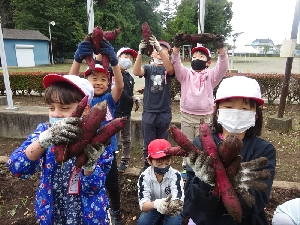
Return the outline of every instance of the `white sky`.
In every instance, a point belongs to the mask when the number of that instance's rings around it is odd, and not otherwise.
[[[290,39],[296,4],[296,0],[228,0],[233,3],[232,5],[233,17],[231,21],[233,32],[232,34],[240,32],[245,32],[239,36],[236,41],[236,46],[242,46],[246,44],[250,44],[256,39],[265,39],[269,38],[273,40],[274,44],[282,44],[283,39]],[[300,43],[300,28],[298,25],[298,38],[297,43]],[[234,44],[230,38],[227,40],[229,44]]]

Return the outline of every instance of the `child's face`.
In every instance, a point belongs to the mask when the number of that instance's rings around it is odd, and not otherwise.
[[[161,60],[161,58],[160,54],[165,54],[169,59],[169,55],[168,48],[167,48],[163,45],[161,45],[162,49],[162,51],[160,53],[156,51],[155,47],[152,54],[153,56],[153,58],[157,58],[157,59]]]
[[[231,98],[229,99],[221,100],[219,105],[219,109],[233,109],[244,110],[248,110],[256,112],[256,106],[255,106],[251,108],[249,98]]]
[[[196,51],[196,53],[195,51],[192,57],[192,61],[198,59],[204,61],[208,61],[207,57],[204,53],[200,51]]]
[[[105,73],[101,72],[95,72],[87,77],[88,80],[92,85],[94,89],[94,95],[100,95],[105,93],[108,88],[108,85],[109,81],[108,77]]]
[[[48,105],[49,112],[49,116],[55,118],[65,118],[70,117],[72,113],[76,108],[78,104],[78,103],[65,104],[57,103],[50,103],[52,104]]]
[[[170,165],[171,163],[171,158],[167,159],[152,159],[152,161],[148,160],[149,164],[153,167],[164,168]]]
[[[131,61],[132,63],[134,59],[132,55],[128,53],[123,53],[119,58],[119,62],[121,58],[129,58]]]

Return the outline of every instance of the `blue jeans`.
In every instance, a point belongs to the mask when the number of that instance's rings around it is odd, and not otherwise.
[[[177,216],[168,216],[160,213],[155,209],[152,210],[148,212],[142,212],[137,222],[138,225],[153,225],[160,224],[163,220],[164,218],[164,225],[181,225],[182,223],[182,215],[180,214]]]

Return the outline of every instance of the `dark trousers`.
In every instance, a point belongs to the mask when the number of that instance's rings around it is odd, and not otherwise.
[[[142,116],[142,122],[143,142],[143,156],[145,165],[148,165],[146,158],[148,157],[148,146],[150,142],[154,140],[159,138],[168,140],[169,139],[169,135],[167,131],[170,125],[172,118],[172,114],[171,112],[167,113],[154,113],[144,112]]]
[[[106,190],[108,193],[108,194],[110,201],[110,208],[115,211],[120,209],[120,191],[118,179],[118,173],[116,156],[115,151],[113,154],[114,158],[112,162],[111,168],[107,176],[106,181]]]

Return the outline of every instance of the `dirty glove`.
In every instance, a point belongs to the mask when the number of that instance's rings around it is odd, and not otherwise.
[[[166,215],[171,216],[176,216],[180,214],[183,209],[183,201],[180,200],[180,199],[176,199],[172,201],[171,201],[169,205],[167,210]]]
[[[178,48],[185,44],[187,42],[186,38],[184,41],[183,36],[183,35],[187,36],[191,36],[190,35],[182,33],[178,33],[180,34],[176,34],[176,36],[174,38],[174,46]]]
[[[118,64],[118,60],[116,56],[116,54],[113,47],[107,40],[103,39],[100,43],[100,47],[99,51],[101,55],[107,55],[108,58],[111,65],[112,66],[116,66]]]
[[[214,46],[216,49],[220,49],[224,47],[225,46],[224,43],[225,39],[224,36],[220,35],[217,35],[216,38],[214,38],[213,42]]]
[[[94,48],[92,44],[88,41],[81,41],[83,42],[79,43],[76,51],[74,55],[74,60],[79,63],[83,63],[82,62],[85,57],[85,56],[92,55],[93,55]]]
[[[166,214],[168,207],[170,203],[169,201],[171,200],[172,196],[171,194],[166,197],[168,198],[156,199],[154,202],[154,208],[157,209],[158,212],[162,214]]]
[[[79,123],[80,118],[74,117],[69,117],[67,118],[63,118],[63,119],[56,122],[47,130],[41,133],[39,137],[38,141],[41,147],[46,148],[52,145],[55,145],[59,143],[63,143],[67,144],[72,142],[76,140],[80,137],[81,133],[81,128],[77,127],[78,121]]]
[[[97,161],[99,160],[100,156],[104,151],[105,150],[105,146],[104,145],[100,143],[99,145],[94,147],[90,144],[87,144],[83,150],[87,156],[88,159],[86,163],[82,168],[87,171],[93,171],[95,169]]]
[[[156,50],[157,52],[161,52],[162,50],[162,48],[154,35],[151,35],[149,42]]]
[[[139,97],[135,97],[135,102],[134,100],[135,104],[135,111],[134,109],[135,113],[139,108],[140,104],[140,98]]]
[[[201,152],[198,156],[197,153],[193,152],[190,153],[187,159],[188,164],[189,164],[195,173],[195,174],[199,179],[208,184],[212,186],[215,186],[215,171],[212,167],[212,162],[213,160],[211,156],[207,156],[209,155],[204,151],[201,151]]]
[[[270,176],[270,173],[268,169],[265,169],[258,171],[258,169],[263,167],[267,165],[268,161],[269,160],[265,157],[260,157],[260,158],[246,162],[241,163],[241,165],[238,170],[236,174],[231,181],[234,188],[238,192],[249,207],[251,207],[254,205],[255,201],[254,197],[247,191],[251,189],[262,192],[266,191],[268,187],[262,180],[268,180]]]
[[[143,40],[142,39],[139,45],[139,49],[138,54],[141,55],[142,55],[145,50],[146,50],[147,46],[147,42]]]

